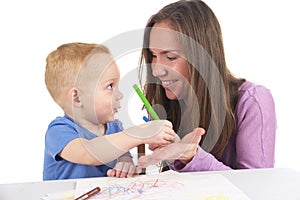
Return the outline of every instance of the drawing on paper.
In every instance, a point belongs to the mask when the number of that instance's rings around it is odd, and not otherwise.
[[[223,176],[219,174],[184,173],[182,174],[170,171],[155,175],[151,175],[139,176],[135,178],[123,178],[125,179],[109,177],[78,180],[76,186],[75,197],[79,196],[89,190],[98,186],[101,188],[101,192],[91,198],[92,199],[120,199],[125,200],[129,199],[133,200],[138,199],[186,199],[190,200],[194,199],[201,200],[249,200],[249,198],[238,188]]]
[[[152,199],[156,197],[162,198],[163,197],[170,197],[170,192],[175,191],[180,191],[184,186],[184,184],[174,181],[168,181],[156,179],[143,180],[141,179],[134,179],[128,182],[120,181],[122,182],[116,181],[114,178],[114,181],[108,181],[106,186],[101,186],[101,192],[93,197],[93,199],[142,199],[140,198],[146,199],[150,198]],[[97,185],[90,183],[89,187],[92,188],[97,186]]]

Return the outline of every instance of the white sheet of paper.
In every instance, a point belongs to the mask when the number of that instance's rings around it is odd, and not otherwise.
[[[102,199],[123,199],[121,200],[130,199],[181,199],[226,200],[251,200],[242,191],[223,176],[219,174],[189,173],[180,173],[172,171],[168,171],[160,174],[139,176],[132,178],[117,178],[109,177],[99,178],[81,179],[77,180],[75,192],[75,198],[86,192],[98,186],[101,188],[101,192],[89,199]]]
[[[74,199],[75,190],[71,190],[67,191],[58,192],[48,193],[44,195],[46,196],[41,197],[41,200],[61,200]]]

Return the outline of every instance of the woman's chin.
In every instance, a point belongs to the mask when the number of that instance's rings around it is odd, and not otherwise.
[[[168,99],[172,100],[176,100],[178,98],[176,94],[167,89],[165,89],[165,93]]]

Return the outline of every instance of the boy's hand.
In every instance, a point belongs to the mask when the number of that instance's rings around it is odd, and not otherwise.
[[[143,144],[151,144],[159,146],[165,146],[169,144],[175,140],[176,134],[172,128],[172,124],[170,121],[164,120],[155,120],[143,124],[138,126],[131,127],[123,131],[126,135],[137,138],[139,138]]]
[[[164,147],[156,144],[149,144],[149,149],[152,151],[156,151],[154,150],[161,148],[162,147]],[[180,141],[180,139],[178,135],[176,134],[175,136],[175,140],[173,142],[175,143]]]
[[[123,156],[118,159],[118,161],[113,169],[109,169],[107,172],[107,176],[109,177],[126,178],[130,178],[134,176],[135,175],[139,175],[137,174],[141,173],[141,169],[138,169],[134,164],[131,157],[127,156]]]
[[[145,144],[149,144],[161,147],[164,146],[165,146],[175,141],[176,136],[178,137],[177,135],[172,128],[173,127],[171,122],[166,120],[155,120],[147,123],[152,123],[151,125],[152,129],[152,133],[148,138],[144,138],[144,142]],[[160,127],[160,130],[157,130],[158,127]],[[151,130],[150,126],[149,129]]]

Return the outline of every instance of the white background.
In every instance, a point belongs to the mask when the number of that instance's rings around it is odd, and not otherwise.
[[[120,33],[144,27],[149,17],[172,0],[159,0],[143,1],[139,0],[117,1],[83,1],[71,0],[25,1],[0,1],[0,53],[1,57],[0,90],[1,94],[0,103],[1,107],[0,114],[1,135],[0,142],[0,183],[25,182],[42,180],[44,142],[44,135],[50,121],[63,112],[52,100],[46,89],[44,82],[45,58],[50,52],[63,43],[74,42],[86,42],[101,43]],[[300,82],[298,73],[299,69],[299,56],[300,36],[299,25],[300,13],[297,1],[289,0],[284,1],[258,0],[247,1],[233,0],[220,1],[214,0],[206,0],[207,4],[212,8],[219,20],[223,33],[226,57],[228,66],[233,73],[239,76],[268,87],[271,91],[275,100],[278,123],[276,147],[276,167],[285,167],[300,170],[299,149],[300,132],[298,128],[300,108],[299,104],[300,100],[299,89]],[[123,75],[137,66],[139,55],[138,51],[127,55],[117,61]],[[139,104],[124,102],[123,109],[129,109],[130,119],[137,124],[141,116]]]

